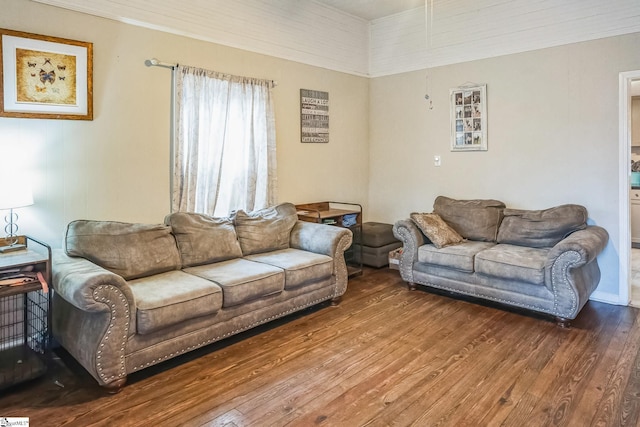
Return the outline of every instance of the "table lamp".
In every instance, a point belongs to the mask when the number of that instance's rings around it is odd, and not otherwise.
[[[9,212],[5,217],[5,231],[6,235],[5,240],[8,245],[0,247],[0,253],[9,252],[26,248],[25,244],[19,244],[19,240],[17,235],[18,227],[17,223],[18,215],[12,211],[16,208],[28,206],[33,204],[32,190],[29,181],[22,179],[15,179],[10,181],[5,179],[0,184],[0,210],[9,210]]]

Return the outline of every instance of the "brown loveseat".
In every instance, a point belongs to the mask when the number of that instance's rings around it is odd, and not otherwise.
[[[101,221],[74,221],[67,226],[64,250],[55,251],[53,263],[53,332],[56,339],[102,386],[117,390],[125,383],[129,374],[291,313],[328,300],[337,302],[347,288],[347,270],[343,252],[351,245],[352,235],[348,229],[298,221],[294,205],[288,203],[251,213],[237,211],[233,218],[217,218],[191,213],[175,213],[165,217],[165,224],[148,225]]]
[[[403,252],[400,261],[401,278],[414,290],[416,284],[471,296],[554,316],[560,325],[566,326],[569,320],[575,318],[599,283],[600,275],[597,258],[608,242],[608,233],[601,227],[587,224],[587,210],[581,205],[565,205],[543,210],[507,209],[504,203],[496,200],[456,200],[441,196],[435,200],[433,214],[412,214],[412,219],[398,221],[394,226],[394,235],[403,242]],[[432,236],[430,240],[418,223]],[[444,221],[443,227],[437,227],[438,221]]]

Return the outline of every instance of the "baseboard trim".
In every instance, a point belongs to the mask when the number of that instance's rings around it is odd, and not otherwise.
[[[626,302],[620,300],[619,295],[607,292],[604,292],[596,290],[592,294],[589,299],[594,301],[601,302],[609,304],[626,306],[630,304],[627,300]]]

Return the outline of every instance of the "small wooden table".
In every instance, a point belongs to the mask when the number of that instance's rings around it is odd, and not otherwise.
[[[363,271],[362,266],[362,246],[360,243],[362,232],[362,206],[356,203],[344,202],[314,202],[316,203],[297,204],[296,207],[299,220],[304,221],[338,226],[350,229],[353,234],[353,241],[358,249],[355,249],[353,243],[345,252],[345,259],[350,277],[361,275]],[[359,254],[354,253],[358,250]]]

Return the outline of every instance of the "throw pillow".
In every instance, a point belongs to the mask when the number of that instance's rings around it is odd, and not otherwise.
[[[447,246],[459,243],[465,240],[437,214],[433,213],[411,213],[410,217],[411,219],[438,249]]]
[[[181,255],[183,267],[195,266],[242,257],[242,253],[232,220],[228,218],[217,218],[202,214],[182,212],[176,212],[165,217],[165,224],[170,225],[177,242]]]
[[[290,236],[291,231],[297,221],[297,211],[294,205],[290,203],[285,203],[280,205],[252,212],[246,212],[242,210],[237,211],[234,216],[234,222],[236,231],[243,255],[247,255],[289,248]]]
[[[181,267],[181,260],[171,228],[162,224],[137,224],[108,221],[77,220],[68,224],[65,237],[65,250],[68,255],[85,258],[102,267],[129,280],[178,269]]]

